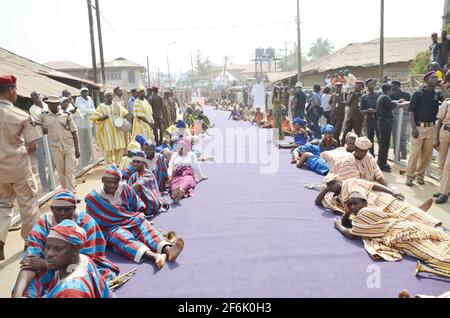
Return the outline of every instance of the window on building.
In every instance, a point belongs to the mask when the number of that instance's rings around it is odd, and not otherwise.
[[[131,83],[136,83],[135,72],[136,71],[128,71],[128,82]]]
[[[108,72],[106,73],[106,77],[107,81],[117,81],[121,80],[121,72],[119,71],[115,71],[113,72]]]

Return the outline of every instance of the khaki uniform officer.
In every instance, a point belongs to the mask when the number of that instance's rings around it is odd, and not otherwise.
[[[439,150],[439,166],[441,175],[440,188],[440,192],[435,196],[439,195],[438,200],[437,198],[436,203],[441,204],[448,202],[450,187],[450,99],[447,99],[441,107],[439,112],[437,116],[438,121],[436,129],[436,136],[434,144],[436,149]]]
[[[37,185],[31,169],[30,156],[37,148],[36,142],[41,136],[36,128],[29,115],[21,110],[12,105],[17,100],[16,79],[13,75],[0,75],[0,260],[4,260],[4,247],[7,237],[13,214],[12,210],[16,199],[19,205],[22,225],[21,234],[22,238],[26,239],[39,217],[37,198]]]
[[[46,102],[48,105],[50,111],[42,113],[38,120],[43,127],[43,132],[48,135],[48,138],[55,162],[56,168],[62,188],[71,191],[72,193],[76,193],[75,182],[75,173],[76,161],[80,156],[77,132],[77,128],[72,115],[64,111],[57,112],[60,104],[60,99],[56,96],[50,96]]]

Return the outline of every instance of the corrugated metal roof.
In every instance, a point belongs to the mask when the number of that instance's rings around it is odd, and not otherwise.
[[[43,63],[43,65],[56,70],[87,70],[88,68],[82,65],[68,61],[50,61],[52,62]]]
[[[110,62],[105,62],[105,68],[139,68],[146,69],[144,66],[140,65],[139,64],[128,60],[124,58],[120,57]],[[97,65],[100,66],[100,63]]]
[[[50,76],[72,80],[82,83],[89,84],[98,88],[102,86],[82,79],[77,78],[65,73],[59,72],[45,66],[13,53],[0,47],[0,73],[5,74],[12,74],[18,78],[18,95],[25,97],[29,97],[32,91],[37,91],[43,95],[60,95],[63,90],[66,89],[73,92],[78,91],[78,88],[62,83],[46,76]]]
[[[305,64],[303,68],[303,73],[314,72],[322,73],[331,70],[342,69],[348,67],[371,67],[379,65],[380,55],[379,38],[371,41],[363,43],[354,43],[349,45],[327,57],[317,61]],[[385,38],[385,45],[384,62],[386,65],[400,62],[409,62],[415,59],[417,53],[427,50],[431,40],[427,37],[417,37],[413,38]]]

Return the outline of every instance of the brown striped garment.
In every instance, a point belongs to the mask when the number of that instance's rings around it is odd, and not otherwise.
[[[374,191],[373,188],[376,184],[376,183],[360,179],[352,178],[344,181],[342,184],[341,197],[344,202],[348,200],[349,194],[353,192],[359,192],[364,193],[367,197],[368,206],[377,207],[386,212],[390,212],[400,218],[429,225],[435,227],[441,225],[442,222],[430,214],[404,201],[398,199],[388,193],[384,192]]]
[[[343,160],[347,158],[353,157],[353,154],[349,152],[344,148],[346,147],[341,147],[334,150],[322,152],[320,156],[322,157],[322,158],[331,168],[330,172],[334,174],[337,174],[340,169],[340,166]]]
[[[365,158],[361,160],[357,160],[354,156],[344,159],[341,164],[340,168],[337,174],[340,181],[344,181],[348,179],[353,178],[362,179],[370,181],[376,181],[379,179],[383,179],[384,177],[373,156],[368,153]]]
[[[383,259],[387,261],[397,261],[402,259],[402,253],[430,263],[450,269],[450,234],[444,231],[425,224],[402,219],[391,213],[375,207],[367,207],[360,210],[357,215],[352,217],[352,234],[363,238],[365,247],[368,253],[375,259]]]

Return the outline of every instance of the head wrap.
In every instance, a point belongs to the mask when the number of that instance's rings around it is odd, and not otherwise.
[[[357,138],[355,143],[356,147],[362,150],[367,150],[371,149],[373,145],[371,141],[366,137],[361,137]]]
[[[330,173],[326,176],[325,176],[323,181],[326,185],[327,184],[333,181],[337,181],[338,179],[338,175],[331,173]]]
[[[346,141],[351,138],[353,138],[357,139],[358,138],[358,134],[357,136],[354,132],[351,132],[347,133],[347,134],[345,138]]]
[[[324,126],[322,130],[322,134],[334,134],[334,126],[329,124],[328,124]]]
[[[436,73],[435,71],[431,71],[427,73],[424,75],[424,81],[426,82],[431,75],[435,75]]]
[[[122,174],[120,170],[115,166],[111,166],[105,170],[103,176],[104,177],[114,178],[119,180],[119,182],[122,178]]]
[[[63,189],[59,190],[58,190],[51,200],[50,202],[50,206],[55,207],[69,207],[76,206],[77,202],[75,197],[73,193],[67,190]]]
[[[112,89],[108,87],[108,89],[107,87],[104,93],[105,97],[108,93],[109,94],[113,95],[113,90]]]
[[[401,86],[401,82],[397,80],[392,80],[391,83],[393,85],[401,87],[399,86]]]
[[[84,87],[80,89],[80,93],[84,91],[87,91],[88,93],[89,89],[85,87]]]
[[[62,240],[72,245],[77,246],[82,246],[86,243],[87,237],[85,230],[78,226],[74,221],[70,220],[65,220],[57,225],[51,228],[47,237],[48,239],[53,238]]]
[[[179,120],[176,125],[176,128],[186,128],[186,124],[184,120]]]
[[[180,150],[183,149],[183,156],[185,156],[192,150],[192,146],[190,141],[189,140],[185,138],[182,138],[178,141],[176,151],[178,154]]]
[[[146,162],[146,156],[144,152],[139,150],[140,151],[133,151],[132,154],[132,158],[130,158],[134,161],[137,161]]]
[[[62,97],[59,99],[59,103],[61,104],[65,102],[65,101],[69,99],[66,97]]]
[[[300,126],[304,126],[308,123],[307,122],[305,119],[299,118],[295,118],[293,122],[293,124],[295,124]]]
[[[360,192],[356,191],[354,191],[349,194],[347,199],[343,198],[345,202],[349,201],[350,199],[355,198],[361,199],[367,201],[367,196],[364,194]]]
[[[141,150],[141,145],[137,142],[131,142],[128,144],[127,151],[137,151]]]

